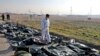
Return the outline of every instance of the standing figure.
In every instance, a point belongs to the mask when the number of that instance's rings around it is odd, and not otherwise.
[[[10,14],[8,14],[6,16],[8,21],[9,19],[10,21]]]
[[[3,21],[4,21],[5,17],[3,13],[1,16]]]
[[[47,44],[51,42],[51,38],[49,32],[50,21],[49,20],[49,14],[45,14],[47,15],[42,19],[41,24],[42,30],[41,28],[42,33],[40,34],[42,34],[42,38],[43,42],[47,43]]]

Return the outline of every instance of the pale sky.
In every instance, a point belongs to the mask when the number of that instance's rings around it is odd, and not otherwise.
[[[72,14],[79,14],[83,15],[88,14],[96,15],[100,15],[100,0],[0,0],[0,12],[7,12],[22,13],[29,13],[29,11],[36,13],[42,13],[57,14],[71,14],[71,6],[72,8]]]

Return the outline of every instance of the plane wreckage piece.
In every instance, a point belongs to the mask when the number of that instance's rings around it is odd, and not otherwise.
[[[47,54],[49,55],[47,56],[78,56],[77,53],[76,53],[67,47],[65,46],[56,45],[58,46],[51,46],[46,48],[42,48],[43,51]]]

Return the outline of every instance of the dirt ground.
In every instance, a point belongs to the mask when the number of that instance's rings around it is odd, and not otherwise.
[[[0,56],[13,56],[14,52],[7,41],[7,39],[2,36],[0,36]]]
[[[0,34],[0,56],[13,56],[14,54],[14,52],[10,46],[7,40],[3,34]],[[0,24],[2,22],[0,19]]]

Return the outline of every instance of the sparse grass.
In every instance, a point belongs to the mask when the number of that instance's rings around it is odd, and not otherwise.
[[[95,45],[100,45],[100,23],[88,21],[74,21],[60,20],[54,20],[56,21],[51,21],[50,32],[53,32],[61,35],[68,36],[72,38],[77,38],[75,39],[83,40],[89,43],[91,43]],[[39,29],[41,28],[40,25],[41,24],[40,21],[36,20],[35,21],[31,21],[19,22],[19,23],[27,25],[27,26]]]

